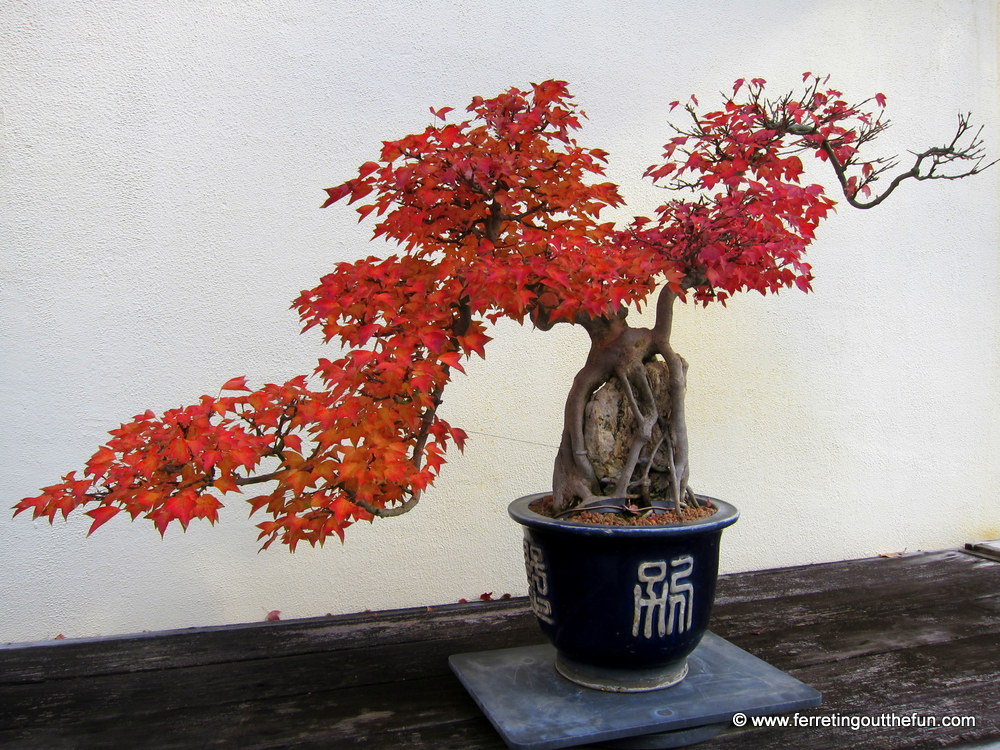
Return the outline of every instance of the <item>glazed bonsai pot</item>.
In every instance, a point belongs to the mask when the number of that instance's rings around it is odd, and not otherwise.
[[[716,507],[716,512],[705,519],[667,526],[604,526],[550,518],[531,510],[530,505],[548,493],[520,497],[509,505],[508,512],[523,527],[525,561],[531,605],[539,625],[556,649],[556,668],[567,679],[590,688],[620,692],[638,692],[665,688],[680,682],[687,673],[687,656],[696,648],[708,626],[716,586],[721,532],[737,520],[740,512],[727,502],[699,495],[698,500]]]

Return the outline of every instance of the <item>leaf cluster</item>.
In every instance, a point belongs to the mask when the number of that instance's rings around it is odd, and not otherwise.
[[[981,141],[964,116],[951,143],[916,154],[914,167],[894,179],[885,193],[866,202],[874,184],[895,162],[861,157],[861,149],[885,130],[882,94],[852,106],[822,78],[805,74],[803,91],[769,100],[762,79],[738,80],[719,107],[702,113],[695,97],[684,107],[689,120],[664,144],[661,160],[644,173],[669,196],[650,217],[637,217],[622,229],[600,218],[604,209],[624,204],[617,186],[605,179],[606,151],[581,146],[574,137],[585,117],[561,80],[472,99],[462,120],[450,121],[451,108],[430,109],[436,121],[421,132],[383,143],[378,157],[361,165],[353,178],[327,190],[326,206],[346,200],[373,226],[373,236],[397,245],[398,253],[340,264],[292,303],[307,330],[315,328],[343,346],[343,357],[320,361],[312,374],[251,390],[243,377],[229,380],[217,396],[157,416],[147,410],[113,432],[84,468],[16,504],[15,511],[49,519],[85,506],[94,530],[121,512],[151,521],[162,534],[173,521],[185,528],[194,518],[216,522],[222,495],[267,482],[269,491],[247,498],[252,512],[267,515],[258,525],[263,545],[321,544],[357,521],[409,511],[438,475],[449,443],[462,447],[466,434],[437,415],[445,387],[465,357],[485,355],[488,325],[503,317],[542,328],[619,317],[664,284],[676,295],[704,304],[750,290],[764,294],[792,286],[808,291],[813,274],[803,255],[835,203],[819,184],[802,184],[805,154],[830,163],[849,203],[863,207],[874,206],[906,179],[958,178],[984,170]]]

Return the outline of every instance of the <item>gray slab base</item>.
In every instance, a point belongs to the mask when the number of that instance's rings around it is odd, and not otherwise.
[[[450,667],[507,744],[513,750],[546,750],[590,744],[629,750],[649,750],[679,747],[703,741],[730,727],[733,715],[741,712],[750,716],[787,713],[821,705],[821,693],[708,631],[689,659],[689,673],[681,683],[666,689],[643,693],[610,693],[581,687],[559,675],[554,667],[555,649],[549,644],[455,655],[449,658]]]

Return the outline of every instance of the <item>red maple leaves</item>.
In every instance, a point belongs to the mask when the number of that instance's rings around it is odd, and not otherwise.
[[[439,123],[384,145],[378,159],[362,164],[355,177],[327,190],[326,206],[348,199],[363,220],[374,220],[374,235],[399,246],[399,254],[340,264],[292,303],[305,325],[342,344],[345,353],[336,360],[321,360],[312,375],[251,390],[245,377],[230,378],[216,396],[157,416],[147,411],[120,427],[87,463],[82,478],[73,473],[14,508],[49,520],[83,506],[93,521],[91,532],[122,511],[151,521],[161,533],[175,521],[185,528],[194,518],[216,522],[222,495],[267,482],[267,491],[248,499],[252,512],[270,516],[258,525],[263,544],[321,544],[356,521],[407,511],[439,474],[449,442],[462,446],[466,435],[437,416],[443,390],[465,356],[485,356],[488,324],[504,317],[544,327],[604,315],[641,302],[662,282],[704,304],[747,289],[764,293],[793,285],[808,291],[812,272],[801,256],[833,204],[819,185],[801,185],[801,153],[810,152],[861,172],[845,179],[848,190],[861,191],[878,175],[871,163],[855,162],[858,146],[883,128],[879,121],[813,80],[802,97],[766,101],[762,79],[740,80],[720,109],[698,115],[696,98],[686,107],[692,121],[665,144],[662,162],[647,169],[646,175],[678,196],[622,229],[599,219],[603,209],[624,203],[615,184],[602,180],[607,153],[579,145],[573,137],[583,117],[562,81],[550,81],[472,101],[462,122],[447,122],[452,108],[430,109]]]

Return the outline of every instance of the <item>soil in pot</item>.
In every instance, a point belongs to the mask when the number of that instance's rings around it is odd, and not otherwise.
[[[659,526],[690,522],[710,517],[716,513],[717,509],[707,505],[682,507],[680,515],[674,510],[663,510],[631,512],[615,512],[623,506],[613,504],[610,500],[608,505],[596,509],[576,511],[557,515],[563,520],[600,525],[615,526]],[[557,517],[550,494],[531,503],[530,509],[538,514],[551,518]]]

